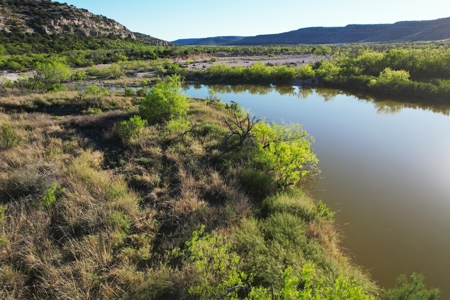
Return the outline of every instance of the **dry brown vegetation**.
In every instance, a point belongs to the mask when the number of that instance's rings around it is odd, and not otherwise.
[[[191,100],[188,118],[191,122],[188,128],[157,124],[148,125],[124,147],[114,134],[114,125],[133,116],[133,99],[117,95],[103,98],[100,105],[114,101],[131,111],[113,110],[97,115],[65,115],[56,117],[42,112],[20,112],[24,106],[34,110],[37,97],[44,107],[71,105],[85,107],[74,92],[32,95],[15,90],[3,90],[5,97],[1,98],[0,126],[6,125],[23,139],[16,146],[0,151],[0,205],[6,208],[4,219],[0,223],[0,299],[197,299],[198,295],[189,292],[189,288],[205,279],[191,264],[184,264],[172,251],[190,239],[193,232],[204,224],[208,233],[229,241],[233,252],[241,255],[240,268],[253,276],[253,285],[268,286],[273,279],[279,287],[284,268],[292,266],[299,275],[305,261],[314,261],[328,285],[332,286],[339,275],[354,279],[370,293],[377,291],[376,286],[342,254],[338,246],[339,238],[327,210],[323,211],[304,193],[296,191],[276,197],[276,189],[266,191],[267,199],[250,196],[238,178],[246,163],[240,158],[235,160],[231,151],[224,152],[223,143],[227,128],[223,120],[233,116],[221,102]],[[17,106],[16,112],[12,112],[7,106]]]

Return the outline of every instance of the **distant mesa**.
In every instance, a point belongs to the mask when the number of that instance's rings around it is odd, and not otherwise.
[[[392,24],[379,24],[367,25],[353,24],[342,27],[314,27],[304,28],[284,33],[260,35],[250,37],[232,36],[223,36],[204,38],[181,39],[171,42],[177,45],[265,45],[276,44],[280,45],[285,44],[329,44],[352,43],[381,42],[397,42],[430,41],[450,39],[450,17],[440,19],[425,21],[403,21]]]
[[[197,38],[179,39],[171,42],[174,44],[177,45],[224,45],[237,42],[247,37],[243,36],[217,36],[219,37]]]
[[[392,24],[354,25],[348,25],[344,27],[317,27],[303,28],[288,32],[277,34],[261,35],[249,37],[230,43],[234,45],[255,45],[278,44],[326,44],[349,43],[382,42],[395,42],[424,41],[441,40],[450,38],[450,18],[444,18],[440,19],[427,21],[403,21]]]

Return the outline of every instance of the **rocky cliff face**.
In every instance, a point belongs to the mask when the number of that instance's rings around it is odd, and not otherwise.
[[[104,36],[112,35],[122,38],[138,39],[145,43],[163,45],[167,45],[171,43],[142,34],[135,34],[119,23],[104,16],[93,14],[84,9],[79,9],[74,6],[50,1],[52,0],[0,0],[0,29],[7,32],[28,33],[38,33],[44,35],[67,34],[78,34],[86,37],[103,35]]]
[[[448,39],[450,38],[450,18],[444,18],[430,21],[405,21],[392,24],[358,25],[348,25],[344,27],[318,27],[304,28],[284,33],[267,35],[261,35],[245,38],[231,44],[238,45],[286,44],[323,44],[346,43],[378,42],[415,41],[426,41]]]

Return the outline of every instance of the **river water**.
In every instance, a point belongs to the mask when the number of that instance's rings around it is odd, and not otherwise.
[[[332,89],[317,89],[281,86],[239,85],[235,86],[219,85],[209,86],[197,85],[187,87],[186,92],[189,96],[198,98],[207,97],[209,88],[213,88],[224,102],[235,101],[256,115],[278,123],[283,121],[299,123],[315,140],[313,147],[320,161],[321,177],[315,186],[315,197],[324,201],[336,213],[335,218],[343,237],[341,244],[354,261],[367,269],[381,287],[393,287],[398,275],[419,272],[425,275],[427,287],[440,287],[442,299],[450,298],[450,107],[442,104],[425,106],[402,99],[377,98],[373,96],[357,95]]]

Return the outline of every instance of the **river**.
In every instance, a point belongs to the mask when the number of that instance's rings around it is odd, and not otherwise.
[[[450,107],[441,105],[427,106],[409,102],[405,99],[392,99],[363,95],[357,95],[333,89],[317,89],[281,86],[240,85],[236,86],[214,85],[213,88],[224,102],[235,101],[256,115],[278,123],[283,121],[299,123],[315,140],[313,147],[320,161],[321,177],[315,186],[315,197],[321,199],[336,213],[335,218],[343,236],[341,244],[345,251],[357,263],[367,269],[381,287],[393,287],[399,274],[424,273],[427,287],[440,287],[441,299],[450,298]],[[190,86],[185,89],[189,96],[198,98],[207,97],[210,87],[202,85]]]

